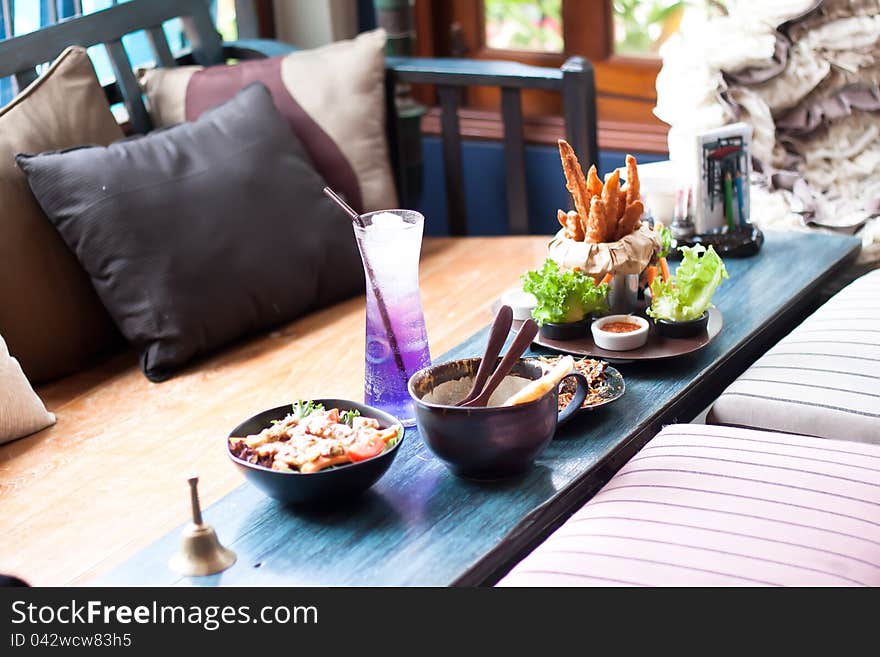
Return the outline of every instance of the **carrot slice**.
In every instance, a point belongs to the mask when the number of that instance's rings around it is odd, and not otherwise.
[[[647,286],[650,287],[655,279],[658,273],[658,268],[655,266],[648,266],[646,269],[646,278]]]
[[[669,281],[671,277],[669,267],[666,259],[667,258],[663,257],[659,259],[659,264],[662,275],[664,281]]]
[[[398,433],[397,427],[393,426],[378,433],[378,437],[385,443],[387,443],[391,440],[397,437]]]
[[[610,284],[613,279],[613,273],[609,271],[602,279],[599,285],[604,284]]]

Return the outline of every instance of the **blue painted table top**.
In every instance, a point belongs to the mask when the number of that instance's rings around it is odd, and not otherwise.
[[[410,430],[391,469],[370,491],[347,506],[328,511],[311,512],[288,510],[245,483],[205,511],[206,522],[213,524],[223,542],[238,553],[238,563],[220,575],[204,578],[182,579],[167,568],[167,561],[178,545],[179,530],[170,533],[94,583],[114,585],[440,585],[492,583],[594,493],[665,424],[692,419],[762,352],[792,327],[816,302],[821,284],[854,256],[860,246],[857,239],[815,234],[769,233],[762,252],[753,258],[727,260],[730,277],[717,292],[714,302],[724,315],[724,327],[714,342],[700,352],[664,362],[618,364],[628,386],[624,398],[602,410],[582,413],[562,429],[531,471],[520,477],[496,483],[477,483],[456,478],[430,453],[415,430]],[[485,329],[435,362],[481,354],[486,335]]]

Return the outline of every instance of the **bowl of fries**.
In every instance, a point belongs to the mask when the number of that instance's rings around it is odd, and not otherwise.
[[[559,140],[558,145],[567,189],[571,195],[575,209],[567,212],[558,209],[557,216],[561,228],[549,246],[549,256],[565,269],[579,270],[600,280],[608,276],[639,275],[645,270],[661,247],[660,239],[642,219],[644,206],[641,195],[637,160],[631,155],[626,156],[626,183],[621,184],[621,171],[615,169],[601,180],[593,164],[585,175],[573,148],[564,140]]]

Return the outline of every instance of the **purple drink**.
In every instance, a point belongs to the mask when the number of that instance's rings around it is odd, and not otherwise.
[[[366,214],[361,217],[366,227],[354,227],[367,278],[365,369],[365,403],[389,412],[407,426],[415,421],[412,403],[406,386],[410,376],[431,363],[418,283],[418,269],[424,218],[420,213],[407,210],[394,210]]]

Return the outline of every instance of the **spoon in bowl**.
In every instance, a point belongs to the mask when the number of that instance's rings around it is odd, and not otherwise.
[[[465,397],[455,405],[464,406],[478,396],[496,363],[499,355],[512,325],[513,317],[513,311],[510,306],[502,305],[498,311],[490,331],[486,346],[475,378],[471,389]]]
[[[472,400],[460,405],[466,407],[486,406],[492,394],[511,370],[538,333],[538,326],[534,320],[530,318],[524,321],[507,352],[491,376],[480,394]]]

